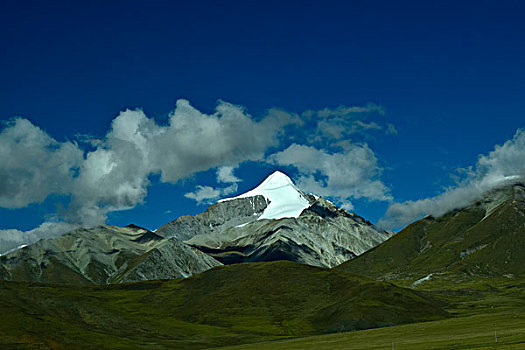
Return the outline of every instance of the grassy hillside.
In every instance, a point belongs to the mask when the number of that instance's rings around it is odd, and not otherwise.
[[[287,262],[231,265],[214,269],[185,280],[155,281],[109,286],[62,286],[33,283],[0,282],[0,348],[82,349],[198,348],[255,342],[259,341],[392,325],[412,322],[443,319],[449,315],[442,309],[442,303],[424,293],[407,290],[386,282],[378,282],[339,271],[334,271]]]
[[[476,276],[494,277],[499,276],[525,276],[525,202],[509,200],[496,207],[487,217],[487,212],[481,205],[474,205],[468,208],[450,213],[438,218],[428,217],[410,225],[388,241],[353,260],[341,265],[338,269],[377,278],[388,279],[408,279],[415,280],[432,273],[443,278],[452,275],[455,279]]]
[[[331,350],[346,349],[373,350],[380,349],[391,350],[393,342],[394,349],[413,350],[451,349],[525,349],[525,280],[493,279],[478,279],[474,278],[467,282],[447,284],[443,281],[430,281],[426,288],[450,300],[448,310],[456,317],[430,322],[416,323],[398,326],[285,340],[229,347],[224,349],[251,349],[258,350],[300,349]]]
[[[393,280],[400,285],[411,286],[419,290],[424,290],[448,301],[447,311],[456,317],[438,321],[294,340],[272,343],[261,343],[251,349],[391,349],[393,342],[396,349],[525,349],[525,187],[521,184],[495,191],[467,208],[450,212],[438,218],[428,217],[410,225],[389,240],[360,256],[339,266],[336,270],[351,272],[385,280]]]

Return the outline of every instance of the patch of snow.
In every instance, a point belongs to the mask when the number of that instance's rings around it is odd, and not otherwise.
[[[517,181],[523,180],[521,175],[512,175],[510,176],[505,176],[501,179],[499,179],[496,183],[501,184],[499,183],[507,184],[511,184]]]
[[[335,206],[335,204],[329,200],[327,199],[325,199],[327,203],[328,202],[330,204]]]
[[[473,248],[468,249],[465,251],[461,251],[460,254],[460,258],[463,259],[467,257],[469,255],[486,247],[487,245],[488,244],[484,244]]]
[[[265,179],[260,185],[250,191],[233,198],[222,199],[218,202],[221,202],[241,198],[253,197],[259,195],[263,196],[269,203],[258,220],[265,219],[278,219],[286,217],[291,217],[298,218],[302,211],[310,206],[309,202],[303,193],[297,189],[289,177],[281,172],[276,171]]]
[[[0,254],[0,256],[6,255],[11,253],[15,251],[23,248],[29,246],[26,244],[22,244],[24,245],[21,245],[15,248],[9,250],[5,252]]]
[[[434,274],[435,273],[430,273],[430,274],[422,278],[415,281],[411,286],[413,288],[418,285],[430,279]]]

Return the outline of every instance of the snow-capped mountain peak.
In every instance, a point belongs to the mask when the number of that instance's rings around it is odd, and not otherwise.
[[[241,198],[254,197],[260,195],[264,197],[269,203],[258,219],[278,219],[286,217],[298,217],[304,209],[308,208],[310,204],[305,194],[296,187],[287,175],[279,171],[276,171],[269,176],[257,187],[245,193],[233,198],[222,199],[220,202]]]
[[[252,196],[262,194],[268,192],[288,186],[293,187],[297,192],[297,189],[290,178],[285,174],[279,171],[276,171],[270,175],[260,184],[255,188],[239,196],[239,198]]]

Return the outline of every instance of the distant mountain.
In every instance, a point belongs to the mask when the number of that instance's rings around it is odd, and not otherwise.
[[[163,226],[155,232],[162,236],[184,239],[186,243],[210,255],[225,264],[256,261],[290,260],[316,266],[333,267],[359,255],[390,237],[389,233],[377,229],[371,224],[355,214],[351,214],[320,197],[306,194],[295,186],[288,176],[280,172],[275,172],[254,189],[234,198],[225,199],[212,206],[204,213],[194,216],[185,216]]]
[[[419,279],[419,283],[425,279],[451,277],[456,279],[470,276],[491,277],[514,277],[525,276],[525,186],[521,184],[515,184],[493,190],[468,207],[450,212],[438,218],[427,217],[408,226],[392,238],[357,258],[342,265],[338,269],[384,279]]]
[[[164,239],[151,231],[132,225],[125,227],[103,225],[90,229],[78,229],[60,237],[40,241],[0,257],[0,279],[8,280],[62,283],[95,283],[100,284],[146,280],[187,277],[222,264],[211,257],[175,239]]]

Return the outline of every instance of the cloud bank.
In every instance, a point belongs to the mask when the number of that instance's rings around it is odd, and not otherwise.
[[[53,139],[42,130],[25,119],[17,118],[7,122],[0,135],[0,207],[13,209],[25,207],[30,204],[41,202],[51,194],[66,194],[71,192],[72,188],[71,180],[78,171],[83,161],[83,154],[76,144],[69,142],[60,143]]]
[[[297,185],[305,191],[328,197],[349,210],[353,209],[352,199],[365,198],[369,200],[387,201],[391,199],[388,188],[380,179],[382,171],[375,154],[366,142],[349,141],[369,138],[375,133],[396,134],[397,130],[391,123],[383,124],[371,118],[385,115],[385,109],[381,106],[372,103],[364,106],[340,106],[336,108],[326,108],[319,110],[308,110],[300,115],[295,115],[279,109],[271,109],[269,114],[284,120],[301,120],[289,126],[286,139],[292,142],[284,148],[267,155],[264,160],[269,164],[295,168],[297,175],[294,179]],[[231,187],[225,188],[206,186],[198,186],[194,192],[187,193],[186,197],[194,199],[200,204],[208,204],[235,191],[229,191]],[[224,168],[224,172],[232,170]],[[219,175],[217,179],[221,183]]]
[[[317,111],[309,110],[301,115],[304,125],[296,133],[298,142],[292,144],[285,149],[269,156],[267,160],[273,164],[293,167],[298,171],[297,184],[302,189],[331,199],[348,210],[353,210],[352,200],[362,198],[374,201],[388,201],[392,199],[389,188],[380,180],[382,169],[374,152],[364,140],[374,135],[393,134],[398,133],[392,124],[383,124],[371,118],[384,116],[386,112],[383,107],[375,104],[368,104],[364,106],[340,106],[334,109],[326,108]]]
[[[62,222],[45,222],[36,228],[28,231],[23,231],[15,229],[0,230],[0,256],[7,253],[10,251],[25,245],[33,243],[41,239],[53,238],[80,227],[78,225]]]
[[[262,160],[268,148],[278,146],[280,133],[288,125],[301,123],[293,114],[269,113],[260,121],[255,121],[242,107],[219,100],[214,114],[205,114],[196,109],[186,100],[178,100],[175,109],[169,116],[169,125],[159,125],[140,110],[127,110],[122,112],[112,121],[111,128],[102,140],[87,140],[95,150],[85,151],[76,142],[59,142],[26,119],[16,118],[5,124],[0,137],[0,207],[13,209],[44,201],[50,195],[71,196],[70,204],[57,213],[60,223],[50,222],[36,229],[22,234],[17,230],[1,230],[0,251],[22,243],[15,237],[25,237],[25,242],[33,241],[38,237],[47,237],[43,230],[55,225],[58,231],[69,229],[69,224],[90,227],[104,223],[109,212],[133,208],[145,200],[150,174],[159,174],[162,182],[175,183],[179,180],[199,172],[225,165],[234,166],[245,161]],[[231,169],[221,168],[218,180],[237,185]],[[200,188],[194,199],[201,200],[212,195],[207,188]]]
[[[434,197],[400,203],[394,203],[390,205],[385,216],[378,224],[383,227],[392,228],[400,228],[426,215],[439,216],[451,210],[462,208],[470,204],[485,193],[499,186],[512,182],[523,181],[525,177],[525,130],[519,129],[512,138],[501,145],[496,145],[493,151],[486,155],[480,155],[475,166],[463,171],[467,174],[454,186],[446,189],[444,193]]]
[[[383,201],[391,199],[388,188],[378,179],[381,171],[377,163],[377,159],[374,153],[366,144],[358,145],[347,142],[342,144],[340,150],[332,152],[310,146],[294,144],[282,151],[271,156],[269,160],[276,164],[283,166],[292,166],[298,169],[299,173],[297,184],[303,190],[323,196],[333,198],[349,210],[354,209],[350,199],[366,198],[372,200],[379,200]]]
[[[59,196],[67,203],[51,216],[51,220],[30,231],[0,230],[0,252],[44,238],[53,237],[77,227],[91,227],[104,223],[109,212],[131,209],[145,201],[151,175],[159,175],[161,182],[174,183],[200,172],[215,169],[216,177],[213,183],[200,185],[184,195],[200,204],[208,204],[237,192],[240,179],[233,173],[242,162],[253,161],[295,168],[297,184],[305,190],[331,198],[348,209],[352,208],[352,199],[391,200],[389,190],[380,178],[382,171],[375,153],[364,140],[375,133],[396,134],[395,126],[375,120],[385,114],[384,108],[373,103],[363,106],[328,108],[296,114],[274,108],[257,120],[247,113],[243,107],[219,100],[213,114],[206,114],[193,107],[188,100],[179,99],[165,126],[159,124],[139,109],[122,111],[112,122],[106,135],[98,139],[83,135],[77,137],[76,141],[59,142],[25,118],[16,118],[4,123],[0,137],[0,207],[15,209],[42,202],[51,195]]]
[[[67,209],[61,214],[67,221],[87,226],[93,226],[105,222],[107,212],[132,208],[146,198],[149,174],[160,174],[162,182],[176,183],[181,178],[226,164],[237,164],[244,161],[262,159],[267,149],[278,144],[277,135],[285,124],[299,122],[292,117],[286,118],[269,115],[259,122],[254,121],[241,107],[220,101],[214,114],[208,115],[196,110],[187,100],[178,100],[176,108],[169,118],[169,125],[161,126],[146,116],[142,110],[127,110],[120,113],[113,121],[109,132],[93,151],[83,152],[77,144],[69,142],[60,143],[27,120],[19,118],[9,122],[0,135],[0,162],[5,165],[0,169],[0,206],[7,208],[19,208],[42,201],[51,194],[69,194],[73,197]],[[223,182],[239,182],[232,174],[232,168],[224,167],[219,170],[219,180]]]

